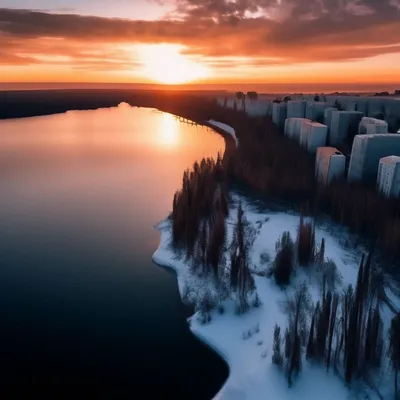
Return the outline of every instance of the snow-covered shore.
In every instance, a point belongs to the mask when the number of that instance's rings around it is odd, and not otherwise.
[[[232,136],[236,143],[236,145],[237,147],[239,142],[234,129],[230,126],[221,122],[213,120],[210,120],[206,123],[212,126],[220,129]]]
[[[221,314],[216,310],[211,313],[213,319],[208,324],[202,324],[195,313],[188,321],[192,332],[222,356],[228,364],[230,369],[229,377],[215,398],[217,400],[248,400],[269,399],[292,400],[297,399],[318,400],[322,398],[329,400],[363,398],[367,393],[370,399],[378,398],[375,393],[362,385],[347,387],[341,379],[332,372],[327,373],[325,367],[304,362],[301,375],[292,388],[288,388],[284,373],[271,363],[274,325],[278,323],[283,330],[287,325],[287,316],[283,310],[283,304],[290,294],[294,292],[294,287],[306,280],[314,302],[320,297],[320,286],[309,276],[304,273],[298,273],[292,286],[286,290],[281,290],[272,279],[262,276],[268,266],[260,260],[267,254],[271,261],[275,255],[275,243],[284,231],[289,231],[295,238],[299,221],[299,215],[284,213],[262,212],[235,194],[227,223],[229,241],[232,235],[239,200],[244,207],[246,219],[257,229],[257,235],[253,245],[251,265],[254,275],[257,291],[262,304],[260,308],[253,308],[243,316],[235,314],[235,304],[233,300],[229,300],[224,303],[225,312]],[[171,225],[168,219],[157,226],[161,233],[160,245],[153,257],[154,263],[171,268],[176,272],[181,297],[185,298],[188,292],[195,293],[201,291],[203,284],[199,278],[193,275],[188,265],[176,256],[170,246],[171,234]],[[342,277],[342,287],[356,283],[361,250],[357,252],[349,252],[342,247],[337,237],[332,235],[326,226],[316,226],[316,243],[325,238],[325,255],[336,263]],[[381,394],[392,394],[390,370],[386,369],[385,376],[378,377]]]
[[[251,266],[261,306],[257,308],[251,308],[245,315],[236,315],[236,304],[233,298],[223,303],[224,313],[220,313],[216,310],[211,312],[211,322],[203,324],[197,314],[188,319],[191,331],[225,360],[230,368],[229,376],[214,400],[252,400],[267,399],[292,400],[296,399],[321,400],[356,399],[360,398],[375,399],[379,398],[375,391],[357,383],[349,387],[337,376],[332,372],[327,373],[324,366],[304,362],[301,375],[292,388],[288,388],[286,376],[272,362],[273,331],[276,322],[284,332],[287,325],[287,316],[283,308],[286,300],[293,294],[298,286],[305,281],[314,302],[320,299],[320,285],[314,278],[303,271],[296,273],[293,284],[283,291],[276,285],[274,280],[267,277],[268,260],[273,260],[276,254],[275,243],[284,231],[289,231],[292,237],[296,238],[300,215],[290,213],[263,211],[239,195],[233,194],[227,225],[228,242],[232,239],[239,201],[243,206],[246,218],[255,229],[256,235],[251,254]],[[176,272],[180,294],[183,300],[200,298],[208,283],[195,275],[188,264],[177,256],[171,247],[171,221],[167,219],[158,225],[161,235],[159,247],[152,257],[156,264],[173,269]],[[340,230],[340,243],[338,237],[337,226],[324,224],[316,227],[315,235],[317,245],[325,238],[325,257],[334,261],[341,276],[343,289],[351,284],[355,287],[362,249],[348,251],[342,246],[348,235]],[[393,397],[391,369],[383,367],[383,372],[374,377],[374,383],[385,398]],[[207,124],[223,130],[231,135],[238,142],[233,128],[220,122],[211,120]],[[387,310],[382,314],[386,330],[392,314]]]

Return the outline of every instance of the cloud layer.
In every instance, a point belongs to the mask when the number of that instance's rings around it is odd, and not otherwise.
[[[0,65],[25,65],[48,63],[51,56],[55,63],[70,63],[78,68],[99,69],[133,67],[137,61],[124,47],[137,43],[177,43],[187,46],[185,53],[202,56],[218,68],[219,64],[228,67],[232,59],[244,57],[255,66],[364,59],[368,57],[391,53],[400,53],[400,0],[208,0],[175,0],[175,12],[157,21],[142,21],[112,18],[92,17],[60,13],[54,14],[30,10],[0,9]]]

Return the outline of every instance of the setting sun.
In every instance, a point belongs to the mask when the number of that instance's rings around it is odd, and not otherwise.
[[[155,44],[153,45],[142,45],[139,49],[139,54],[144,66],[143,74],[150,80],[165,84],[181,84],[194,81],[205,78],[210,77],[210,69],[199,63],[180,53],[184,47],[178,45],[168,44]]]

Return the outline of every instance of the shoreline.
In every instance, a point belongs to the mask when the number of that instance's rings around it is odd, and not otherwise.
[[[237,147],[237,137],[230,132],[224,129],[227,125],[214,120],[210,118],[215,105],[213,96],[208,93],[190,93],[171,91],[166,92],[154,90],[126,90],[110,89],[106,90],[74,89],[65,90],[58,89],[50,91],[0,91],[0,120],[31,118],[61,114],[71,111],[91,111],[116,107],[123,102],[132,107],[153,109],[192,121],[198,125],[210,128],[223,137],[225,141],[224,160],[230,157]]]
[[[292,297],[300,284],[306,280],[313,303],[320,299],[320,283],[306,271],[298,270],[292,284],[282,291],[271,278],[267,278],[263,273],[267,265],[260,263],[260,257],[265,253],[273,260],[276,253],[275,243],[284,231],[290,231],[293,237],[296,233],[300,215],[264,210],[258,210],[244,197],[234,193],[227,222],[228,232],[228,244],[233,233],[233,225],[238,202],[242,203],[246,218],[257,230],[256,238],[251,251],[252,271],[261,304],[258,308],[252,307],[245,314],[237,315],[235,311],[235,296],[231,296],[223,301],[224,313],[212,309],[210,314],[211,321],[203,324],[199,313],[195,311],[188,319],[189,328],[194,335],[224,360],[229,368],[229,375],[213,398],[215,400],[258,400],[262,398],[289,400],[304,398],[311,400],[319,400],[321,392],[327,394],[325,400],[360,398],[378,399],[377,394],[362,382],[355,380],[351,386],[347,386],[341,374],[337,374],[332,370],[327,374],[325,364],[315,364],[304,359],[301,375],[292,388],[288,388],[286,376],[272,361],[274,324],[278,324],[284,331],[288,323],[283,306],[288,298]],[[167,268],[175,272],[182,302],[194,300],[203,293],[208,281],[192,271],[190,265],[183,258],[179,258],[170,246],[171,236],[171,220],[165,219],[156,227],[160,232],[160,243],[152,258],[154,263],[158,266]],[[325,255],[336,263],[341,279],[338,290],[356,283],[361,252],[366,251],[362,246],[351,250],[344,248],[340,241],[348,235],[344,233],[339,238],[331,233],[341,225],[318,225],[316,227],[316,239],[318,243],[325,237]],[[385,399],[392,395],[392,373],[388,371],[386,376],[377,375],[374,383]],[[390,321],[391,311],[385,307],[382,315],[386,329]]]
[[[155,228],[160,232],[160,242],[158,247],[153,254],[152,261],[160,268],[166,268],[174,272],[176,277],[178,288],[182,303],[185,304],[183,298],[184,296],[185,278],[181,276],[180,272],[175,263],[166,260],[162,255],[162,246],[170,237],[165,238],[166,228],[168,228],[167,223],[167,219],[159,223]],[[187,320],[189,329],[193,335],[224,361],[228,367],[229,372],[228,376],[217,393],[213,396],[212,400],[217,400],[221,398],[221,393],[228,382],[231,378],[232,364],[227,354],[215,345],[197,330],[193,326],[190,320],[195,317],[196,313],[195,311]]]
[[[254,348],[249,348],[249,342],[253,341],[252,345],[256,345],[253,339],[264,339],[261,342],[265,341],[265,345],[271,346],[268,342],[269,338],[274,321],[279,323],[284,326],[285,322],[279,318],[283,315],[277,315],[276,308],[272,314],[274,319],[268,320],[268,324],[261,325],[262,336],[257,335],[259,331],[253,331],[255,319],[266,320],[267,315],[263,315],[271,312],[271,304],[265,304],[265,300],[270,301],[269,297],[265,297],[265,293],[271,296],[272,303],[275,299],[282,298],[282,293],[277,296],[275,287],[265,277],[261,278],[257,276],[257,289],[263,287],[264,304],[258,310],[252,309],[248,314],[241,316],[233,315],[233,308],[229,307],[234,299],[230,298],[228,301],[228,310],[225,314],[220,316],[215,312],[213,312],[213,321],[209,324],[201,325],[196,318],[196,311],[188,320],[190,323],[190,329],[196,338],[213,350],[225,361],[229,368],[229,374],[221,389],[214,397],[216,399],[236,400],[247,399],[257,399],[260,397],[254,397],[254,390],[247,380],[252,374],[256,373],[256,380],[259,379],[260,368],[259,364],[263,364],[263,376],[271,387],[282,395],[283,399],[291,399],[294,394],[298,394],[297,389],[289,392],[283,392],[281,387],[282,377],[273,366],[271,369],[270,357],[271,355],[269,347],[264,357],[261,353],[262,359],[268,357],[267,371],[265,364],[266,360],[260,360],[260,351],[264,349],[258,346],[258,353],[256,354]],[[187,296],[185,284],[193,285],[206,283],[198,280],[199,278],[192,274],[188,265],[175,257],[173,252],[168,246],[170,239],[170,225],[168,219],[161,223],[157,226],[161,233],[160,243],[152,258],[157,265],[168,268],[174,271],[177,277],[178,287],[182,302]],[[273,235],[272,237],[265,236],[265,231],[262,243],[262,249],[268,246],[268,254],[275,254],[269,247],[274,244],[275,236],[283,232],[283,226],[287,226],[288,230],[292,230],[296,226],[292,222],[288,223],[298,217],[293,215],[286,218],[282,214],[280,218],[281,224],[273,225],[275,229],[269,233]],[[236,149],[237,141],[230,131],[224,131],[224,127],[232,128],[221,122],[210,120],[204,120],[204,122],[199,122],[199,125],[208,126],[224,137],[226,144],[224,158],[228,150],[228,144],[232,149],[234,141]],[[234,345],[240,347],[238,353],[243,353],[243,349],[250,350],[250,355],[244,361],[252,357],[257,366],[247,364],[241,360],[242,354],[237,357]],[[343,261],[343,250],[341,246],[338,246],[337,240],[333,240],[327,232],[323,232],[331,243],[331,253],[333,249],[339,254],[335,255]],[[304,392],[309,395],[303,385],[309,385],[310,375],[309,368],[307,365],[303,383],[303,376],[298,383],[300,392]],[[254,215],[271,215],[270,212],[257,213],[249,207],[249,214],[252,221],[256,226],[259,221],[254,220]],[[336,380],[330,374],[329,381],[324,390],[332,388],[338,387]],[[243,333],[252,331],[251,335],[256,336],[248,340],[237,333],[244,329]],[[259,243],[256,249],[251,251],[257,256],[260,255],[260,244]],[[170,111],[165,111],[160,108],[146,106],[145,108],[150,108],[177,115]],[[346,272],[344,268],[347,262],[341,264],[344,274],[349,274],[350,271]],[[225,335],[223,341],[220,340],[222,331]],[[355,276],[352,276],[350,282],[354,283]],[[314,400],[313,393],[308,398]],[[258,234],[260,233],[263,223],[261,223]],[[264,389],[264,391],[258,393],[270,393]],[[246,387],[250,393],[247,397]],[[246,202],[246,196],[241,198]],[[258,357],[258,359],[254,359],[255,353]],[[200,292],[195,292],[195,297]],[[272,376],[267,378],[267,373]],[[260,381],[255,384],[260,386]],[[328,395],[327,400],[332,399]],[[242,338],[245,342],[238,340]],[[317,373],[321,372],[319,367]],[[265,225],[270,226],[270,222]],[[349,264],[354,264],[351,260]],[[350,280],[347,275],[346,280]],[[233,320],[236,324],[231,324]],[[249,321],[251,323],[249,331]],[[343,387],[339,388],[343,391]]]
[[[163,220],[155,227],[160,233],[160,242],[158,247],[154,253],[153,252],[152,260],[156,265],[162,268],[167,268],[171,270],[175,273],[179,291],[182,303],[184,303],[185,278],[180,276],[179,270],[174,262],[168,262],[161,256],[162,250],[161,251],[162,244],[169,238],[165,239],[165,230],[168,226],[167,220]],[[193,335],[215,353],[224,360],[228,367],[229,373],[227,378],[223,383],[220,389],[212,399],[215,400],[222,398],[222,393],[232,376],[233,365],[228,353],[223,351],[209,340],[199,330],[195,328],[191,322],[192,318],[196,317],[196,312],[188,318],[189,328]],[[224,153],[224,159],[228,151],[231,149],[234,142],[234,148],[238,147],[238,139],[233,128],[223,123],[213,120],[209,120],[205,122],[204,126],[208,126],[224,137],[226,146]]]

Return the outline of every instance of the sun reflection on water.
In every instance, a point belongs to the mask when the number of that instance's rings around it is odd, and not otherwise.
[[[167,113],[163,113],[161,121],[162,126],[161,127],[161,131],[160,140],[162,145],[166,147],[173,147],[179,144],[179,122],[175,116]]]

